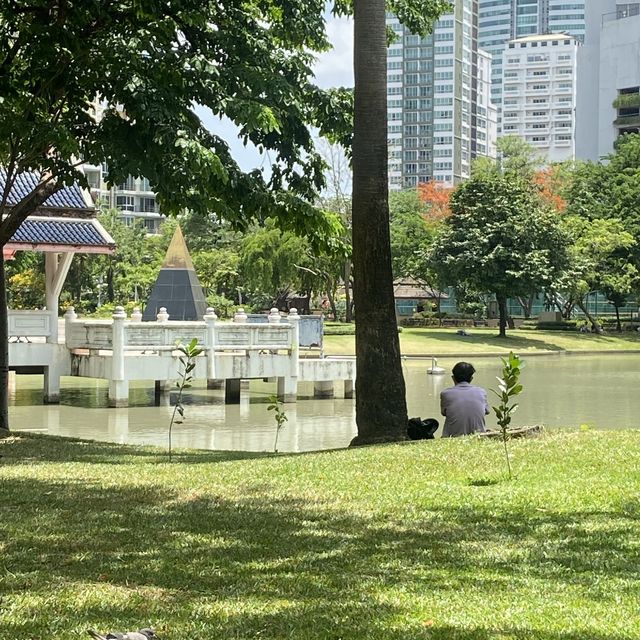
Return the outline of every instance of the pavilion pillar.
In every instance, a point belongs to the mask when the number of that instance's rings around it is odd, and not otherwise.
[[[58,340],[58,321],[59,299],[60,294],[68,273],[74,254],[70,252],[66,253],[49,252],[45,252],[45,304],[50,316],[50,333],[46,340],[49,343],[57,344]]]

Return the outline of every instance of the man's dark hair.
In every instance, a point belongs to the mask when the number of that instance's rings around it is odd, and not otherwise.
[[[475,372],[474,367],[470,363],[464,362],[459,362],[453,367],[452,372],[455,383],[466,382],[470,383],[472,379]]]

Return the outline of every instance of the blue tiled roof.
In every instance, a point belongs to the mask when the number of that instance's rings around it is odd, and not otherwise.
[[[92,246],[97,247],[114,246],[110,239],[102,235],[100,226],[93,223],[89,220],[67,220],[61,219],[29,218],[22,223],[9,243],[32,244],[48,244],[80,246]]]
[[[73,209],[81,209],[85,210],[90,209],[84,199],[81,188],[76,184],[70,186],[66,186],[48,198],[40,208]],[[36,186],[40,176],[35,172],[23,172],[17,176],[8,198],[7,205],[12,206],[18,203],[32,191]],[[6,177],[6,170],[0,167],[0,195],[4,192]]]

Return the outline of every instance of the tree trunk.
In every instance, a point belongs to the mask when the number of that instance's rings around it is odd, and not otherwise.
[[[517,299],[522,308],[525,319],[530,319],[533,305],[534,296],[532,295],[526,298],[519,296]]]
[[[390,240],[388,198],[386,86],[386,32],[384,0],[354,0],[354,59],[355,93],[353,154],[353,190],[352,215],[354,294],[356,313],[356,347],[357,367],[356,390],[356,419],[358,434],[351,444],[358,445],[407,439],[407,411],[393,293]]]
[[[36,188],[8,211],[8,216],[5,204],[8,198],[3,198],[3,204],[0,208],[0,251],[9,242],[22,222],[53,194],[62,187],[53,181],[51,174],[46,173],[41,175],[40,181]],[[8,376],[9,364],[8,341],[8,315],[6,281],[4,254],[0,259],[0,405],[0,437],[9,434],[8,396]],[[7,183],[14,179],[7,173]]]
[[[106,289],[107,293],[107,299],[109,303],[114,303],[115,301],[114,273],[113,259],[110,255],[109,260],[109,264],[107,272],[107,285]]]
[[[344,267],[343,279],[345,290],[345,322],[350,323],[353,321],[351,292],[351,268],[352,270],[351,260],[345,260]]]
[[[583,300],[581,300],[576,303],[578,307],[584,314],[587,318],[591,324],[593,331],[599,335],[603,334],[603,329],[597,320],[588,310]]]
[[[4,255],[0,251],[0,305],[2,305],[2,310],[0,313],[0,343],[1,347],[0,360],[0,438],[4,437],[9,434],[8,395],[8,379],[9,365],[8,342],[8,318],[7,297]]]
[[[327,295],[329,302],[334,321],[338,322],[338,314],[334,295],[332,290],[329,287],[327,290]]]
[[[496,298],[497,298],[499,314],[499,337],[506,337],[507,317],[507,310],[506,297],[502,295],[497,295]]]
[[[616,316],[616,327],[618,332],[622,332],[622,329],[620,315],[619,311],[620,311],[618,304],[614,303],[614,305]]]

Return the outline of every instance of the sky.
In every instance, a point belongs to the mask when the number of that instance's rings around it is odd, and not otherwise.
[[[353,87],[353,23],[351,19],[327,16],[327,31],[330,41],[333,45],[333,49],[319,56],[314,69],[316,80],[316,84],[322,88],[326,88],[342,86]],[[225,140],[229,145],[232,154],[242,170],[249,171],[255,168],[261,168],[269,165],[269,158],[259,153],[251,144],[246,147],[237,135],[237,128],[228,119],[221,120],[204,108],[197,108],[196,111],[208,129]]]

